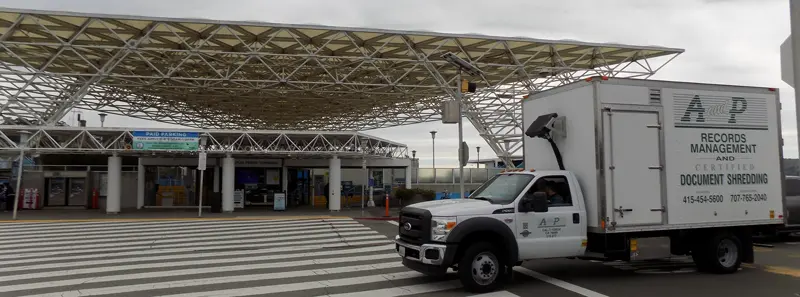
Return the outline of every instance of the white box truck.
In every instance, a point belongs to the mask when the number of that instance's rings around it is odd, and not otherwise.
[[[529,260],[564,257],[569,258],[632,261],[665,258],[674,255],[690,255],[700,270],[716,273],[734,273],[741,264],[754,262],[752,233],[763,228],[782,226],[784,209],[780,104],[777,89],[598,77],[533,94],[522,103],[525,130],[524,147],[524,169],[509,170],[493,177],[474,191],[468,199],[421,202],[403,208],[400,213],[396,247],[405,266],[430,275],[439,275],[455,269],[464,287],[473,292],[492,291],[501,285],[513,267]]]

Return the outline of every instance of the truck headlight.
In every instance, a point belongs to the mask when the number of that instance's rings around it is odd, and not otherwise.
[[[457,225],[457,217],[433,217],[431,221],[432,225],[431,240],[438,242],[444,242],[452,229]]]

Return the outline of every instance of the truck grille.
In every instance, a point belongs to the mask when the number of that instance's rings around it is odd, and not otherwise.
[[[429,211],[421,209],[408,207],[402,209],[399,215],[399,235],[402,240],[412,244],[422,244],[430,240],[430,231],[431,227],[430,224],[431,215]],[[411,225],[411,229],[406,231],[405,227],[407,223]]]

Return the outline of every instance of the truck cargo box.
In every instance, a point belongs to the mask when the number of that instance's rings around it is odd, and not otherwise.
[[[784,207],[780,103],[777,90],[771,88],[747,87],[647,80],[603,78],[598,77],[533,94],[523,101],[523,123],[526,128],[540,116],[552,113],[558,114],[551,134],[563,158],[564,169],[575,173],[586,198],[589,232],[601,233],[750,225],[783,224]],[[524,163],[526,168],[551,170],[559,167],[550,144],[547,139],[524,137]]]

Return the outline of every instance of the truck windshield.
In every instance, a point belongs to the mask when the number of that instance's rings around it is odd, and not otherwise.
[[[508,204],[514,201],[535,176],[528,174],[501,174],[495,176],[473,192],[470,196],[470,199],[486,200],[494,204]]]

